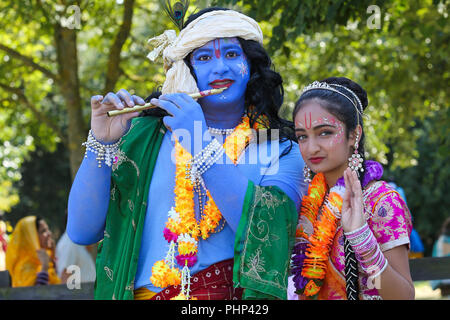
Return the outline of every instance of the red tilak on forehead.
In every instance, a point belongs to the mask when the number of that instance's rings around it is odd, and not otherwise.
[[[214,49],[215,54],[216,58],[220,58],[221,54],[220,53],[220,41],[219,39],[215,39],[213,43]]]
[[[305,128],[307,129],[311,129],[312,125],[312,116],[310,111],[309,114],[309,121],[310,119],[309,128],[308,125],[307,120],[306,113],[304,114],[305,122]]]

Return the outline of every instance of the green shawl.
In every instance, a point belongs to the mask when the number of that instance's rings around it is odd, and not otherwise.
[[[159,150],[166,130],[160,118],[140,117],[133,119],[131,128],[122,140],[118,154],[118,161],[113,166],[111,181],[111,193],[103,240],[99,245],[96,267],[95,299],[116,299],[125,300],[134,298],[134,283],[138,262],[140,245],[147,206],[148,192]],[[259,187],[249,182],[245,198],[242,216],[235,239],[235,263],[233,272],[235,285],[244,288],[244,298],[256,299],[263,298],[273,298],[286,299],[287,278],[291,251],[294,239],[297,215],[294,203],[278,187]]]
[[[280,189],[275,186],[262,187],[254,185],[250,180],[245,197],[241,219],[236,233],[233,275],[233,280],[236,286],[244,288],[243,299],[287,299],[287,287],[291,254],[295,239],[295,233],[298,216],[294,202]]]

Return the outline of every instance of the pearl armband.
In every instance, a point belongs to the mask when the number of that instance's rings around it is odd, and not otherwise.
[[[218,139],[213,139],[204,149],[194,156],[190,162],[186,166],[186,175],[190,178],[193,185],[200,183],[204,187],[204,183],[202,177],[203,174],[224,155],[225,150],[221,144],[216,140]]]
[[[88,137],[86,142],[81,145],[86,147],[85,158],[87,158],[87,151],[90,151],[96,154],[96,159],[98,163],[98,167],[101,168],[102,160],[107,166],[111,167],[118,149],[119,149],[119,145],[122,139],[112,144],[104,144],[100,142],[96,139],[92,133],[92,130],[89,130]]]

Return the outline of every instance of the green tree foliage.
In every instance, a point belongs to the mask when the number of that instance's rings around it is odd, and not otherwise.
[[[357,19],[365,15],[369,6],[375,5],[380,6],[384,3],[393,1],[367,0],[353,0],[347,1],[325,0],[313,0],[301,1],[279,0],[217,0],[212,3],[220,5],[230,5],[238,8],[242,8],[245,12],[258,21],[269,21],[273,28],[273,32],[268,43],[269,50],[273,51],[281,49],[287,53],[290,49],[286,44],[295,40],[299,35],[332,30],[337,26],[347,25],[347,21]]]
[[[29,153],[35,150],[54,153],[58,149],[69,153],[61,156],[61,161],[69,161],[68,169],[73,179],[84,152],[80,144],[86,139],[90,118],[90,96],[97,94],[103,94],[123,88],[129,88],[131,92],[144,96],[163,80],[162,64],[151,64],[146,57],[147,52],[146,39],[161,33],[170,23],[163,19],[157,3],[143,0],[105,1],[11,1],[0,2],[0,109],[0,161],[3,165],[0,169],[0,213],[8,211],[19,201],[17,185],[12,182],[21,180],[25,172],[20,170],[24,161],[46,161]],[[13,213],[20,215],[29,214],[22,203]],[[65,203],[66,199],[60,197],[46,200]],[[36,193],[33,198],[37,204],[40,200]],[[41,173],[31,170],[35,176]],[[34,190],[31,186],[27,190]]]
[[[450,198],[446,194],[449,187],[450,175],[450,163],[448,162],[450,146],[450,130],[448,125],[448,121],[450,114],[450,109],[446,108],[432,113],[422,121],[420,121],[412,131],[418,137],[417,142],[417,165],[395,170],[389,170],[385,175],[393,180],[404,189],[406,196],[408,205],[412,212],[414,220],[413,223],[416,229],[421,236],[426,248],[426,255],[430,255],[432,246],[434,242],[441,233],[443,221],[449,217]]]
[[[51,229],[56,236],[60,236],[64,232],[66,220],[66,203],[71,184],[69,154],[64,148],[64,145],[60,143],[54,152],[46,150],[41,147],[37,147],[35,151],[28,153],[28,159],[21,165],[20,172],[22,177],[15,185],[20,195],[20,202],[14,206],[8,216],[10,223],[14,226],[21,217],[28,215],[38,215],[45,218]]]

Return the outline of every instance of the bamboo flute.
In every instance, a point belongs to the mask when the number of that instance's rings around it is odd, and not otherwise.
[[[137,105],[133,107],[121,109],[122,110],[113,110],[106,113],[110,117],[122,114],[142,111],[148,109],[154,108],[158,107],[150,103],[146,103],[145,105]],[[222,93],[228,87],[222,87],[224,88],[216,89],[212,89],[203,91],[196,93],[189,94],[189,96],[195,99],[211,95]]]

